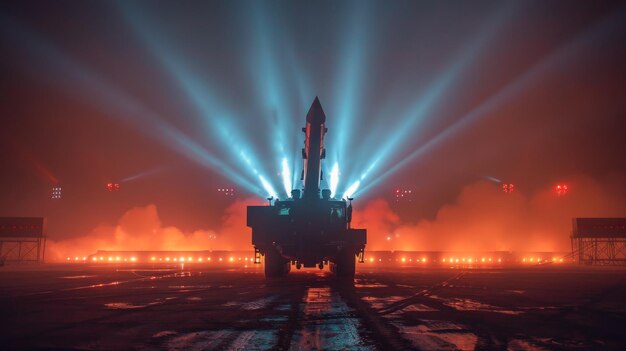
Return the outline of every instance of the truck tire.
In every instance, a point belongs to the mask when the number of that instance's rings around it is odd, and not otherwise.
[[[284,259],[275,249],[270,249],[265,254],[265,262],[264,266],[265,276],[267,278],[281,277],[287,274],[290,270],[290,262]]]
[[[335,259],[335,262],[331,262],[330,266],[331,272],[335,273],[337,277],[344,279],[348,279],[353,280],[355,275],[355,255],[353,251],[354,250],[346,249],[340,252]]]

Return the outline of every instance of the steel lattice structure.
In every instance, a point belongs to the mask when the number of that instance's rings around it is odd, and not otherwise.
[[[575,218],[573,221],[573,230],[571,239],[572,251],[572,256],[577,259],[580,264],[595,265],[626,265],[626,218]]]
[[[44,259],[46,238],[44,235],[45,219],[40,217],[2,217],[0,220],[0,263],[9,262],[42,262]]]

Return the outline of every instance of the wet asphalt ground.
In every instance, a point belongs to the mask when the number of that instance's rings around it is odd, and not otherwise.
[[[482,269],[471,269],[460,267],[374,267],[359,264],[355,282],[348,283],[335,279],[329,272],[316,270],[297,271],[282,279],[266,280],[260,267],[153,266],[68,265],[0,267],[0,349],[117,350],[257,350],[266,349],[289,350],[389,350],[393,349],[462,350],[626,350],[626,270],[552,265]]]

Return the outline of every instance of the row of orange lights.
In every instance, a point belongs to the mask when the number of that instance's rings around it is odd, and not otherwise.
[[[160,262],[212,262],[212,257],[206,257],[206,259],[202,257],[195,258],[191,257],[156,257],[154,256],[150,258],[150,261],[155,262],[159,261]],[[100,261],[105,262],[136,262],[139,260],[135,257],[131,257],[129,258],[117,256],[109,256],[105,258],[104,256],[97,256],[92,257],[92,261],[96,262]],[[246,257],[242,258],[238,256],[237,261],[255,261],[252,257],[250,258]],[[73,260],[76,261],[87,261],[87,257],[81,257],[76,256]],[[234,262],[235,258],[230,256],[228,259],[229,262]],[[224,261],[224,258],[220,257],[216,260],[220,262]],[[66,260],[68,261],[72,261],[71,257],[67,257]]]
[[[483,257],[479,259],[477,258],[463,258],[452,257],[448,258],[442,258],[441,261],[443,263],[493,263],[494,261],[501,264],[502,260],[500,257],[496,260],[492,258],[487,258]],[[543,262],[551,262],[560,263],[564,262],[564,258],[554,258],[550,261],[532,257],[528,259],[524,257],[521,262],[523,263],[530,262],[534,262],[538,263]],[[417,258],[414,260],[410,258],[403,257],[399,260],[404,263],[407,262],[425,263],[429,261],[427,258]],[[375,257],[370,257],[367,261],[372,263],[376,261]],[[384,260],[379,258],[377,262],[381,262]],[[399,261],[396,258],[395,261]],[[388,260],[391,261],[391,259]]]
[[[472,262],[478,263],[479,261],[478,259],[468,258],[458,258],[450,257],[449,259],[445,258],[442,258],[441,262],[444,263],[450,262],[448,263],[474,263]],[[400,260],[402,262],[419,262],[424,263],[428,262],[428,259],[424,257],[422,258],[417,258],[414,260],[411,258],[402,257]],[[480,262],[491,262],[494,260],[491,258],[481,258]],[[368,262],[374,262],[376,258],[370,257]],[[496,262],[500,262],[502,261],[499,257]],[[379,258],[377,262],[382,262],[383,260]],[[399,261],[396,258],[395,261]],[[391,259],[388,260],[391,261]]]
[[[534,263],[549,262],[560,263],[564,262],[564,259],[562,258],[552,258],[552,260],[543,259],[539,258],[531,257],[527,259],[525,256],[522,260],[523,263],[529,262]]]

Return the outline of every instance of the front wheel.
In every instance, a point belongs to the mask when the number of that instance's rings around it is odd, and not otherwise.
[[[334,261],[330,265],[331,272],[335,273],[337,277],[347,279],[354,279],[355,273],[355,255],[354,250],[344,249],[337,255]]]

